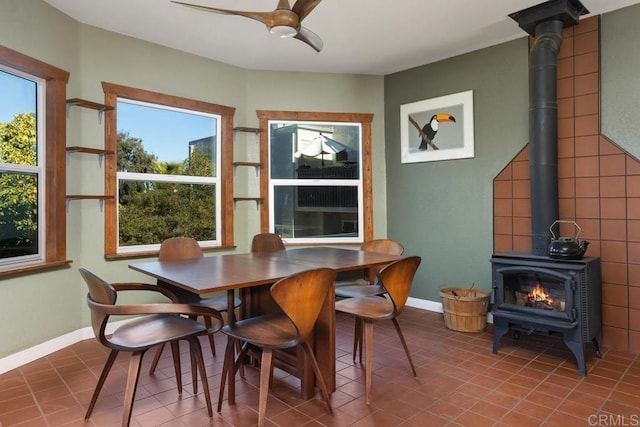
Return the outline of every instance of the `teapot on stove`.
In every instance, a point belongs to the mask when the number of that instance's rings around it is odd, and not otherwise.
[[[583,239],[581,243],[578,238],[581,229],[575,221],[557,220],[549,227],[552,237],[552,239],[548,247],[547,253],[549,257],[557,259],[576,260],[582,259],[590,242]],[[567,223],[575,225],[576,230],[575,237],[556,237],[552,227],[559,223]]]

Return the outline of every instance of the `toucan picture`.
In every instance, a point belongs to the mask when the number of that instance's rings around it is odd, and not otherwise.
[[[419,150],[426,150],[430,147],[435,150],[439,149],[433,142],[438,130],[440,122],[456,122],[455,117],[447,113],[439,113],[433,115],[429,121],[421,128],[417,122],[410,116],[408,118],[410,122],[415,126],[418,131],[420,138]]]

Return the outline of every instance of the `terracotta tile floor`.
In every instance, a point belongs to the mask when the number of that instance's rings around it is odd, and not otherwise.
[[[497,355],[491,354],[493,330],[477,334],[456,333],[445,328],[441,314],[408,308],[399,318],[418,373],[417,379],[412,376],[391,322],[379,322],[374,329],[374,374],[371,406],[364,404],[364,367],[351,361],[352,319],[340,314],[337,318],[337,390],[331,398],[335,414],[329,415],[319,397],[309,401],[302,400],[296,392],[297,380],[277,370],[267,409],[268,424],[288,427],[329,425],[334,426],[577,426],[640,425],[640,358],[636,355],[603,349],[603,359],[596,359],[590,346],[586,349],[589,374],[583,378],[577,374],[573,359],[559,337],[521,334],[519,341],[509,334],[503,338]],[[43,426],[80,425],[112,426],[120,424],[124,386],[128,356],[120,356],[105,386],[90,421],[82,420],[107,352],[94,340],[86,340],[0,376],[0,426]],[[171,359],[167,351],[155,376],[141,372],[131,426],[249,426],[257,423],[257,370],[246,368],[246,380],[237,379],[237,404],[231,407],[224,401],[221,413],[208,418],[202,394],[192,396],[187,353],[183,359],[183,376],[186,384],[181,398],[176,391]],[[207,344],[203,342],[213,397],[217,398],[225,339],[220,335],[217,340],[218,357],[212,358]],[[150,351],[144,365],[148,367],[153,355]]]

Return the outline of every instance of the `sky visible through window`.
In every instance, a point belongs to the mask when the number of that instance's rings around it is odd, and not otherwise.
[[[189,155],[189,141],[213,136],[216,132],[216,119],[210,116],[177,110],[152,107],[148,105],[136,104],[119,101],[117,105],[117,126],[118,132],[128,132],[130,137],[140,138],[145,151],[155,154],[160,162],[183,162]]]
[[[36,87],[35,83],[25,79],[0,70],[0,122],[7,123],[12,121],[15,114],[22,113],[35,113],[34,107],[36,104]]]

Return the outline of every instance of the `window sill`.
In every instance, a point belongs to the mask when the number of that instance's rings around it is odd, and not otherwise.
[[[8,277],[8,276],[25,274],[41,272],[39,271],[43,270],[52,269],[60,267],[67,266],[73,262],[72,260],[62,260],[60,261],[50,261],[31,265],[5,269],[0,270],[0,277]]]
[[[110,261],[129,259],[143,258],[156,257],[159,255],[159,251],[154,251],[138,252],[115,254],[105,254],[105,260]],[[236,246],[217,246],[213,247],[202,247],[202,252],[210,252],[226,250],[231,250],[236,248]]]

